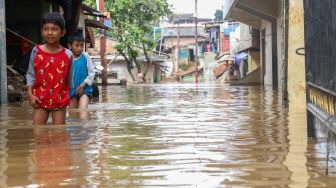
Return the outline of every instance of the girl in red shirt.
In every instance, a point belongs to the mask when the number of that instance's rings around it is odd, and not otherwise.
[[[34,108],[33,119],[33,124],[46,124],[50,113],[52,114],[52,124],[65,124],[66,107],[69,103],[69,88],[72,87],[72,63],[73,59],[71,51],[62,47],[59,42],[60,38],[65,35],[65,22],[63,18],[59,13],[54,12],[43,16],[41,32],[46,42],[45,44],[35,46],[30,57],[29,68],[26,75],[28,88],[28,95],[30,103]]]

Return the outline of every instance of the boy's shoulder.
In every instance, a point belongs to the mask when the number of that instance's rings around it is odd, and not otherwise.
[[[66,48],[65,49],[65,53],[69,56],[67,57],[72,58],[73,56],[73,55],[72,51]]]
[[[82,53],[86,59],[90,59],[90,55],[86,52],[82,52]]]
[[[71,54],[72,56],[72,51],[70,49],[66,48],[65,47],[65,51],[67,54]]]

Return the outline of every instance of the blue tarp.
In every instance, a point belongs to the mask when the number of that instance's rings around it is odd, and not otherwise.
[[[239,24],[237,23],[228,23],[228,27],[226,28],[224,28],[224,35],[229,36],[231,32],[234,32],[239,26]]]
[[[239,65],[242,60],[246,60],[248,56],[249,55],[245,52],[242,52],[235,55],[235,62]]]

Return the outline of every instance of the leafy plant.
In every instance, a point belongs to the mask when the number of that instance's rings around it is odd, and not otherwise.
[[[180,66],[179,64],[179,69],[184,71],[188,69],[189,68],[187,64],[181,64]]]
[[[135,79],[131,71],[131,64],[136,63],[138,73],[142,72],[145,76],[151,64],[152,63],[148,52],[155,47],[155,41],[153,35],[153,27],[159,23],[161,18],[170,14],[170,6],[166,0],[105,0],[105,7],[110,13],[113,27],[112,38],[116,39],[119,43],[115,47],[119,54],[125,58],[129,72],[133,80]],[[136,57],[142,52],[146,59],[146,66],[136,61]],[[95,0],[85,0],[84,2],[91,6]],[[143,71],[142,67],[146,67]]]

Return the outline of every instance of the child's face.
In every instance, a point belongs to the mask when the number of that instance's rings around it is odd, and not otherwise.
[[[45,24],[44,24],[41,31],[42,33],[42,35],[45,39],[47,43],[51,44],[55,44],[59,43],[60,38],[64,36],[65,32],[64,28],[63,31],[58,25],[51,23],[47,23]]]
[[[74,41],[70,44],[69,42],[69,47],[75,56],[78,56],[83,52],[84,48],[84,42],[82,41]]]

